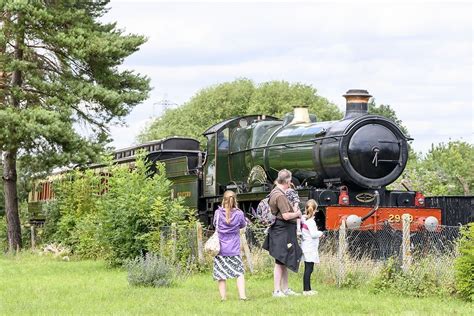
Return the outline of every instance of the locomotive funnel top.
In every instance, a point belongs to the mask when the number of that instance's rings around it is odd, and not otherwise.
[[[368,98],[372,97],[373,96],[369,94],[367,90],[357,89],[350,89],[352,90],[348,90],[343,96],[347,98],[350,97],[360,96],[361,97],[366,97],[368,102]]]
[[[348,90],[343,96],[346,98],[346,111],[344,119],[352,119],[356,117],[368,114],[368,101],[373,96],[369,94],[367,90],[355,89]]]

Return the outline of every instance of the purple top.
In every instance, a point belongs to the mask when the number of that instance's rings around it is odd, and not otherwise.
[[[240,255],[240,240],[239,229],[246,227],[246,221],[243,212],[239,209],[235,208],[231,210],[230,221],[228,225],[226,221],[225,210],[223,207],[219,206],[215,213],[213,222],[215,226],[217,220],[217,216],[219,216],[218,236],[220,243],[220,250],[219,255],[224,256],[235,256]]]

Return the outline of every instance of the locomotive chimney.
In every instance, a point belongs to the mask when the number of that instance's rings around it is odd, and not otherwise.
[[[344,119],[350,119],[367,114],[368,112],[368,100],[372,97],[367,90],[352,89],[349,90],[342,96],[346,98],[346,111]]]
[[[308,106],[298,105],[299,106],[294,106],[294,117],[290,124],[305,123],[311,123],[308,110]]]

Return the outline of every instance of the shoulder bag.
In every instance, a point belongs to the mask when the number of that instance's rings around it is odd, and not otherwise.
[[[221,214],[217,213],[217,218],[215,227],[215,231],[212,236],[208,239],[204,245],[204,251],[212,255],[212,256],[216,256],[219,254],[220,250],[220,242],[218,237],[218,233],[219,219],[220,215]],[[217,212],[219,211],[218,209]]]

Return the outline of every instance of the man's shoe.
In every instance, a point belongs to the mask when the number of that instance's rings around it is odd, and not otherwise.
[[[306,296],[310,296],[318,294],[317,291],[309,290],[311,291],[303,291],[303,295]]]
[[[287,296],[298,296],[302,294],[295,292],[290,288],[287,289],[282,292]]]

